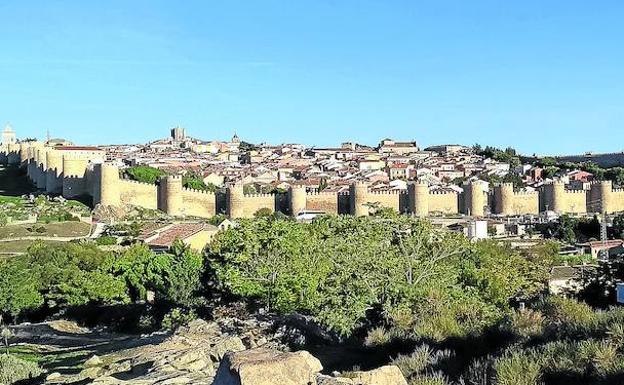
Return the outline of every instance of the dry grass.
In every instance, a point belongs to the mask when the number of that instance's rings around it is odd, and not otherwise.
[[[91,227],[90,224],[82,222],[71,222],[62,222],[46,224],[42,224],[38,223],[34,224],[8,225],[0,228],[0,239],[8,239],[24,237],[79,237],[89,235]],[[42,229],[36,232],[35,228]]]
[[[21,254],[26,252],[28,248],[34,241],[32,240],[20,240],[16,241],[8,241],[0,242],[0,258],[4,258],[8,257],[13,254]],[[45,241],[45,243],[51,245],[65,243],[60,241]]]

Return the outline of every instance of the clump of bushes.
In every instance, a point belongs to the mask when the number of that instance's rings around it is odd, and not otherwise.
[[[154,184],[163,176],[167,174],[164,171],[159,169],[147,166],[133,166],[135,167],[130,167],[125,170],[125,174],[129,176],[132,179],[144,183]]]
[[[105,246],[106,245],[116,245],[117,243],[117,238],[113,236],[108,236],[104,235],[97,238],[95,242],[96,242],[97,245]]]
[[[123,305],[146,301],[148,292],[154,293],[153,301],[164,306],[190,308],[201,303],[203,257],[180,242],[176,242],[169,253],[154,254],[146,245],[136,245],[121,252],[103,251],[93,243],[69,243],[50,245],[35,241],[26,254],[9,259],[0,260],[0,313],[15,321],[30,312],[45,309],[50,312],[62,312],[77,306],[102,306]]]
[[[172,331],[172,332],[194,320],[197,319],[197,315],[194,311],[186,309],[180,308],[174,308],[164,316],[161,323],[161,327],[163,330]]]
[[[12,384],[23,380],[32,379],[40,376],[43,372],[37,363],[25,360],[9,354],[0,354],[0,384]]]

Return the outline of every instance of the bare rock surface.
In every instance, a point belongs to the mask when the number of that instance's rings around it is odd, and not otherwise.
[[[107,385],[118,384],[138,384],[142,385],[161,384],[212,384],[220,359],[228,352],[241,351],[247,348],[238,336],[223,333],[218,323],[195,320],[160,343],[150,344],[125,349],[101,356],[94,355],[83,363],[80,373],[69,376],[55,376],[49,379],[45,384],[73,383]]]
[[[320,360],[306,351],[291,352],[283,343],[283,339],[307,340],[311,338],[320,341],[330,338],[315,331],[316,326],[303,318],[297,319],[298,325],[285,327],[283,322],[277,323],[269,317],[244,316],[221,313],[213,323],[196,319],[172,334],[156,333],[145,335],[125,335],[84,328],[67,321],[49,323],[17,325],[13,329],[21,344],[38,347],[40,351],[66,358],[63,364],[50,367],[41,380],[43,384],[104,385],[175,385],[179,384],[220,385],[408,385],[397,366],[385,366],[374,370],[339,373],[329,376],[320,373],[323,369]]]
[[[389,365],[368,371],[359,371],[351,373],[349,377],[354,385],[409,385],[398,367],[393,365]]]
[[[315,383],[317,373],[323,369],[319,360],[306,351],[291,352],[282,352],[266,349],[253,349],[247,351],[227,353],[222,361],[214,381],[214,385],[307,385]]]

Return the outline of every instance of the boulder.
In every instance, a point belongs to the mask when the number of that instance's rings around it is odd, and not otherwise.
[[[322,370],[321,362],[306,351],[300,351],[292,353],[286,353],[274,350],[264,349],[253,349],[240,352],[232,352],[225,354],[217,372],[213,385],[307,385],[316,383],[315,375]]]
[[[83,363],[84,368],[89,368],[102,366],[103,364],[102,360],[96,355],[94,355],[91,357]]]
[[[62,379],[62,375],[58,372],[53,372],[48,375],[47,375],[45,380],[48,382],[52,382],[61,380]]]
[[[224,337],[223,339],[217,340],[210,350],[210,356],[216,361],[220,361],[224,356],[228,352],[236,352],[245,350],[245,346],[242,341],[239,337]]]
[[[393,365],[388,365],[369,371],[359,371],[351,373],[349,377],[355,385],[408,385],[407,381],[398,367]]]
[[[316,379],[316,385],[354,385],[354,383],[351,379],[347,378],[339,377],[333,377],[325,375],[318,375]]]

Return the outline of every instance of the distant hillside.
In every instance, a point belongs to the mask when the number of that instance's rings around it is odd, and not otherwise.
[[[571,162],[575,163],[588,162],[592,162],[602,167],[607,168],[616,167],[620,166],[620,167],[624,166],[624,152],[617,153],[611,153],[599,154],[589,153],[581,155],[571,155],[557,156],[551,157],[560,162]],[[525,159],[529,161],[536,160],[540,157],[526,157]]]

